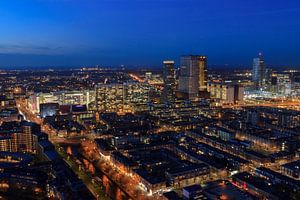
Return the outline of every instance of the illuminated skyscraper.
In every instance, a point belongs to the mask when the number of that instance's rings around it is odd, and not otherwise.
[[[180,71],[179,82],[179,91],[186,94],[188,97],[188,99],[193,100],[199,97],[199,93],[202,92],[206,92],[207,90],[207,58],[206,56],[194,55],[191,55],[187,56],[182,56],[181,59]]]
[[[254,58],[253,61],[252,79],[254,83],[255,83],[258,88],[262,88],[265,84],[266,74],[266,69],[264,59],[262,54],[260,52],[258,58]]]
[[[163,101],[166,102],[170,102],[174,101],[176,83],[175,76],[175,72],[174,61],[163,61],[163,78],[164,84],[163,97]]]

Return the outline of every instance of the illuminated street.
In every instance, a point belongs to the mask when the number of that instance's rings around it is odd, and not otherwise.
[[[300,200],[300,19],[300,1],[263,1],[259,0],[245,1],[174,0],[170,1],[148,0],[97,0],[93,1],[73,0],[45,0],[5,1],[0,2],[0,172],[0,200],[195,200]]]
[[[138,181],[137,181],[132,177],[127,175],[114,166],[112,165],[110,161],[103,158],[101,156],[95,149],[96,149],[96,147],[94,143],[90,141],[84,141],[81,143],[85,154],[90,161],[99,169],[103,172],[122,188],[134,199],[138,199],[142,200],[145,199],[159,199],[159,197],[154,196],[148,197],[148,193],[144,192],[141,188],[136,185],[138,185]]]

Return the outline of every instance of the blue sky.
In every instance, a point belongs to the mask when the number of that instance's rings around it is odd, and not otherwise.
[[[253,57],[259,52],[263,52],[267,63],[274,65],[300,65],[300,2],[296,0],[281,1],[276,0],[124,0],[0,0],[0,66],[69,66],[92,65],[137,65],[158,66],[165,59],[173,59],[178,61],[178,57],[183,54],[206,54],[209,58],[209,64],[223,65],[225,64],[250,65]]]

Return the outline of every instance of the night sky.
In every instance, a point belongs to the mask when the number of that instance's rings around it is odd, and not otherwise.
[[[163,59],[174,59],[178,62],[178,57],[183,54],[203,54],[208,56],[210,65],[251,65],[252,59],[260,52],[264,53],[267,65],[295,65],[300,66],[300,0],[294,0],[156,0],[0,0],[0,66],[62,66],[101,65],[129,65],[160,66]]]

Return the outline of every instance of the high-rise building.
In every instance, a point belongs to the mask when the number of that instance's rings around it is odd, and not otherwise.
[[[200,92],[206,92],[207,90],[207,58],[206,56],[194,55],[189,55],[187,56],[182,56],[180,62],[179,89],[178,87],[179,92],[185,93],[187,95],[188,99],[193,100],[198,98]]]
[[[252,79],[254,83],[255,83],[258,88],[262,88],[265,84],[266,78],[266,69],[264,59],[262,54],[260,52],[258,58],[254,58],[253,61]]]
[[[244,94],[244,87],[240,85],[234,84],[230,84],[214,82],[212,82],[208,84],[208,90],[210,93],[211,98],[215,99],[220,100],[221,103],[239,103],[243,102]]]
[[[277,93],[280,95],[290,95],[291,93],[291,82],[290,75],[288,74],[278,74],[276,75],[277,77]]]
[[[11,139],[11,137],[5,136],[7,137],[0,137],[0,151],[7,151],[11,152],[12,151],[11,142],[12,144]]]
[[[149,88],[147,83],[140,83],[132,82],[134,83],[112,84],[100,84],[96,86],[96,107],[97,111],[102,112],[133,112],[138,111],[142,106],[146,107],[146,105],[149,100]]]
[[[293,95],[292,94],[293,90],[292,89],[292,83],[291,78],[289,74],[281,74],[275,73],[271,76],[271,80],[269,86],[269,91],[278,95],[285,96]]]
[[[123,110],[123,97],[124,99],[123,90],[123,84],[100,84],[96,86],[96,107],[97,111],[102,112],[122,112]]]
[[[4,122],[7,124],[3,127],[8,126],[2,130],[5,130],[1,136],[0,137],[0,151],[14,152],[31,153],[37,153],[37,149],[38,143],[39,142],[41,138],[48,138],[47,134],[41,132],[41,127],[37,124],[32,122],[24,121],[19,122],[15,121],[10,121],[12,122]]]
[[[39,125],[31,122],[23,122],[22,127],[22,133],[18,135],[18,142],[19,150],[17,151],[26,152],[33,152],[34,150],[33,138],[33,134],[40,131],[41,130]]]
[[[267,70],[266,68],[265,75],[265,83],[268,85],[270,85],[272,80],[273,70],[269,68]]]
[[[174,61],[163,61],[163,80],[164,84],[163,95],[163,101],[166,102],[173,102],[175,98],[176,81],[175,76],[175,72]]]
[[[123,89],[124,87],[123,93],[124,97],[123,102],[123,106],[124,112],[134,112],[143,111],[147,109],[148,107],[147,103],[149,102],[149,96],[150,88],[148,84],[146,83],[129,82],[123,84]]]

